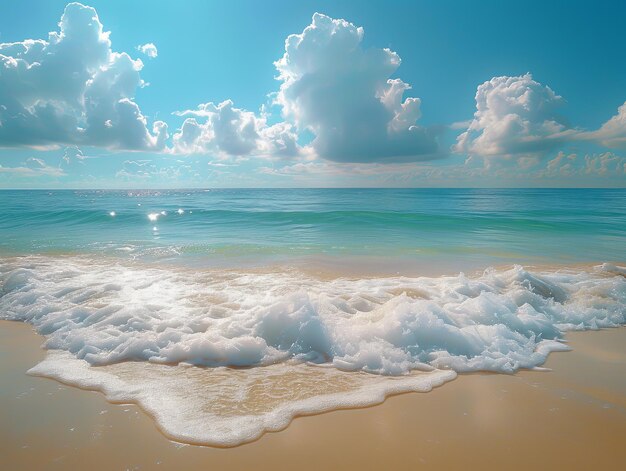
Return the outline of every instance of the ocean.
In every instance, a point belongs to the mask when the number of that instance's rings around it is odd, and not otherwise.
[[[210,190],[82,191],[60,190],[0,191],[0,251],[5,254],[82,254],[150,261],[217,266],[264,265],[278,263],[314,262],[318,259],[355,259],[372,257],[392,269],[394,263],[429,270],[428,264],[443,264],[451,270],[468,266],[478,268],[509,263],[571,263],[622,260],[626,239],[626,189],[574,189],[560,190],[531,189],[214,189]]]
[[[122,191],[0,190],[0,318],[31,323],[44,338],[48,357],[29,372],[105,393],[110,400],[139,403],[171,438],[190,443],[230,446],[252,441],[266,431],[282,429],[297,415],[379,403],[390,393],[430,390],[468,371],[514,372],[522,368],[540,368],[550,352],[567,349],[564,332],[620,326],[626,322],[626,189],[215,189]]]

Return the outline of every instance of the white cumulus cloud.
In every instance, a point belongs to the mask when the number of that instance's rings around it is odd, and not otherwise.
[[[236,108],[230,99],[216,105],[212,102],[199,105],[197,109],[177,112],[175,114],[186,118],[180,129],[173,135],[173,150],[178,153],[214,153],[228,156],[266,155],[273,156],[292,157],[298,155],[300,151],[297,142],[297,137],[291,125],[283,122],[272,125],[267,125],[266,117],[243,109]]]
[[[412,87],[399,79],[390,79],[400,65],[400,56],[389,49],[365,48],[362,43],[365,30],[341,19],[334,19],[316,12],[311,23],[299,34],[292,34],[286,39],[284,56],[275,63],[281,83],[276,103],[282,106],[285,118],[294,121],[300,131],[309,129],[315,136],[312,145],[319,156],[330,160],[344,162],[365,162],[397,160],[416,160],[432,158],[438,150],[434,133],[416,124],[421,115],[419,98],[403,98],[404,93]]]
[[[137,50],[141,52],[150,58],[156,58],[158,55],[158,50],[155,44],[151,43],[147,43],[142,45],[137,46]]]
[[[458,136],[456,144],[453,149],[457,152],[484,157],[541,157],[545,152],[566,141],[574,138],[578,131],[569,128],[557,112],[565,100],[551,89],[535,81],[530,74],[521,76],[507,76],[495,77],[479,86],[476,95],[476,110],[474,117],[465,131]]]
[[[162,150],[167,138],[167,125],[157,120],[149,131],[147,120],[133,99],[136,89],[144,84],[139,73],[143,66],[141,60],[134,60],[125,52],[120,53],[112,51],[109,33],[105,32],[95,10],[79,3],[70,3],[66,7],[59,23],[59,32],[50,32],[47,40],[25,40],[20,42],[0,44],[0,146],[14,146],[49,147],[61,145],[89,145],[132,150]]]
[[[87,159],[77,146],[182,154],[204,154],[217,157],[215,165],[225,165],[222,157],[270,157],[284,166],[278,170],[266,166],[264,172],[276,175],[324,174],[358,174],[365,167],[375,175],[383,174],[382,166],[406,175],[412,162],[441,157],[437,131],[417,124],[422,114],[420,97],[406,97],[412,87],[396,76],[402,61],[397,53],[387,48],[365,47],[363,27],[315,12],[310,23],[303,31],[286,37],[283,54],[274,64],[277,71],[278,91],[270,95],[283,116],[279,122],[263,110],[255,112],[236,107],[231,100],[204,103],[192,109],[175,112],[180,126],[171,136],[165,121],[149,121],[133,98],[139,88],[146,86],[140,75],[145,64],[127,53],[113,50],[109,32],[105,31],[95,9],[78,3],[69,3],[64,10],[56,31],[50,32],[47,38],[0,44],[0,147],[67,148],[57,168],[34,156],[14,167],[2,167],[1,174],[55,177],[84,171]],[[574,141],[594,143],[609,148],[626,149],[626,103],[597,130],[585,131],[571,127],[560,114],[563,98],[528,75],[494,77],[477,87],[474,119],[451,124],[448,128],[461,130],[452,151],[468,155],[462,173],[482,159],[484,167],[475,172],[506,171],[507,159],[515,158],[517,172],[554,177],[568,175],[623,175],[626,163],[623,158],[612,153],[588,154],[584,160],[563,152],[548,161],[564,145]],[[197,169],[178,165],[157,167],[145,159],[125,161],[117,177],[140,178],[157,175],[196,177]],[[136,50],[150,58],[159,56],[155,43],[138,44]],[[284,160],[300,156],[285,165]]]
[[[606,122],[596,131],[587,132],[583,134],[582,138],[596,141],[602,145],[609,148],[626,149],[626,102],[623,105],[619,107],[616,115],[612,117]]]

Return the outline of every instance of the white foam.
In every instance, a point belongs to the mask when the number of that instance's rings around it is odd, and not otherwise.
[[[380,402],[385,394],[409,390],[425,390],[462,372],[480,370],[511,373],[521,368],[539,368],[551,351],[566,349],[561,332],[624,325],[626,312],[626,279],[618,266],[604,265],[585,271],[530,272],[519,266],[505,271],[488,270],[478,277],[457,276],[439,277],[317,280],[296,271],[261,273],[158,268],[76,257],[52,258],[34,256],[5,260],[0,270],[0,318],[31,322],[46,339],[49,357],[32,371],[74,384],[102,390],[113,400],[136,401],[153,414],[170,436],[188,441],[230,445],[253,439],[265,430],[276,430],[286,426],[293,415]],[[332,367],[313,369],[332,372],[320,384],[341,383],[340,378],[365,377],[349,386],[350,394],[327,387],[314,396],[286,399],[253,419],[246,415],[208,411],[206,404],[230,383],[233,397],[245,397],[251,384],[274,368],[283,376],[298,374],[305,361]],[[191,370],[200,372],[202,389],[188,385],[182,389],[155,382],[141,372],[156,368],[181,372],[163,363],[203,366]],[[235,371],[225,366],[254,366],[235,380]],[[124,375],[119,368],[135,368],[133,375]],[[309,381],[308,389],[315,389],[320,378]],[[220,383],[217,379],[229,373],[232,379]],[[431,375],[418,375],[415,371],[430,371]]]
[[[45,360],[30,370],[30,374],[51,377],[75,386],[102,391],[110,401],[120,403],[136,403],[154,417],[163,432],[172,439],[188,443],[229,447],[252,441],[265,433],[284,429],[294,417],[319,413],[344,408],[366,407],[383,402],[388,395],[409,392],[425,392],[457,377],[454,371],[416,372],[406,376],[392,377],[353,372],[347,373],[335,369],[303,364],[284,363],[262,367],[236,370],[222,367],[209,370],[190,366],[169,366],[132,362],[119,363],[103,367],[91,367],[88,363],[62,351],[50,351]]]
[[[603,271],[608,273],[617,275],[626,276],[626,267],[620,267],[610,263],[604,263],[599,266],[594,268],[599,271]]]

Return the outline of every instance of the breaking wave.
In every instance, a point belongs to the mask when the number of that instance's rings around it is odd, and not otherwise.
[[[0,318],[30,322],[45,339],[48,357],[30,372],[104,392],[111,401],[137,402],[154,416],[166,434],[176,439],[197,443],[230,446],[253,440],[265,431],[283,429],[295,415],[378,403],[388,394],[409,391],[426,391],[455,377],[457,372],[480,371],[512,373],[521,368],[539,368],[550,352],[567,349],[562,332],[619,326],[626,322],[626,269],[608,264],[583,270],[528,270],[519,266],[506,270],[489,269],[477,276],[408,277],[318,279],[295,270],[267,271],[191,270],[89,258],[28,256],[3,259],[0,270]]]

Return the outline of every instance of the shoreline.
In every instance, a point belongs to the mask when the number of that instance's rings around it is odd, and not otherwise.
[[[200,259],[202,263],[191,264],[187,258],[145,259],[121,256],[113,253],[69,252],[13,253],[4,253],[0,250],[0,260],[10,262],[15,260],[30,259],[38,260],[51,259],[106,262],[140,268],[152,268],[178,271],[182,273],[193,273],[197,272],[235,274],[245,273],[254,274],[271,274],[298,273],[319,281],[330,281],[338,279],[357,280],[367,280],[393,278],[434,278],[456,276],[462,273],[469,276],[478,276],[491,269],[500,272],[520,266],[525,269],[543,272],[563,272],[580,271],[593,272],[596,268],[605,264],[626,267],[626,260],[612,260],[547,262],[543,259],[520,261],[511,260],[506,262],[493,260],[482,261],[466,260],[452,262],[432,259],[416,260],[404,260],[398,255],[392,257],[353,255],[348,254],[295,256],[285,260],[263,260],[256,264],[249,264],[244,260],[228,260],[229,264],[223,263],[225,259],[212,260],[208,256]]]
[[[29,325],[3,320],[0,324],[0,361],[5,392],[0,396],[3,424],[13,424],[0,430],[0,449],[14,469],[65,469],[87,463],[93,469],[173,467],[192,469],[214,466],[221,468],[251,466],[263,469],[283,469],[294,465],[294,459],[305,460],[297,465],[307,470],[331,463],[370,469],[390,464],[399,469],[420,467],[460,469],[470,464],[490,469],[561,466],[582,470],[591,465],[610,467],[626,458],[620,441],[626,432],[626,328],[566,333],[573,352],[551,354],[545,364],[552,372],[521,371],[514,375],[467,373],[429,393],[392,395],[375,407],[348,409],[297,417],[284,431],[263,434],[259,440],[233,448],[219,448],[185,445],[170,441],[161,434],[153,420],[134,405],[108,403],[101,393],[92,394],[43,378],[28,376],[24,372],[43,358],[42,340]],[[407,456],[407,450],[418,451]]]

